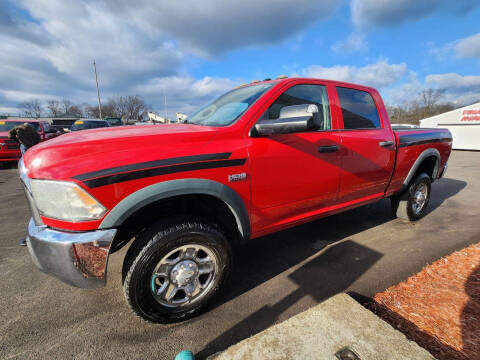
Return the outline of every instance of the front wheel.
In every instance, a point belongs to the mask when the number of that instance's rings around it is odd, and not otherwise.
[[[132,310],[143,319],[152,322],[168,322],[185,319],[193,315],[206,305],[212,299],[226,279],[231,266],[230,246],[224,235],[212,225],[199,221],[187,221],[168,221],[155,224],[139,236],[137,242],[127,256],[133,260],[124,281],[124,290],[127,301]]]
[[[431,181],[429,175],[422,173],[416,177],[407,190],[401,195],[391,197],[392,211],[397,217],[412,221],[418,220],[425,215],[430,198],[431,190]]]

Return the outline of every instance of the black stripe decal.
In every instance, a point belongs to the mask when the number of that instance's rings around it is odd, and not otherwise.
[[[231,153],[215,153],[213,154],[207,154],[187,156],[158,160],[115,167],[73,176],[73,178],[81,181],[89,179],[111,175],[125,172],[170,165],[174,165],[184,163],[203,161],[219,160],[228,159],[231,155]]]
[[[201,162],[186,164],[181,164],[161,167],[146,169],[124,173],[114,174],[83,181],[85,185],[91,188],[132,180],[156,176],[188,171],[236,166],[243,165],[247,159],[232,159],[230,160],[225,160]]]
[[[399,138],[399,147],[404,147],[424,144],[437,142],[448,141],[452,140],[451,134],[448,132],[432,132],[430,133],[423,133],[413,134],[401,135]]]

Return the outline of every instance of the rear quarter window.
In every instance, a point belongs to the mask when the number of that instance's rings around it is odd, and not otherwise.
[[[341,87],[337,87],[337,92],[339,97],[342,113],[344,125],[344,129],[368,129],[381,128],[380,119],[376,105],[370,93],[355,89]]]

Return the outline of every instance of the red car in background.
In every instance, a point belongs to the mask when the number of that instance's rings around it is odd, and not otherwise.
[[[18,161],[21,156],[19,145],[17,142],[8,138],[8,133],[13,127],[28,123],[37,130],[40,136],[40,141],[45,141],[60,135],[61,133],[56,130],[50,125],[48,121],[43,120],[19,119],[0,119],[0,162],[9,161]]]

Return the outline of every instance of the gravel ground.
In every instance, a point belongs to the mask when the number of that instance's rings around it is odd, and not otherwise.
[[[373,310],[386,321],[401,331],[410,339],[415,341],[429,351],[437,358],[441,360],[463,360],[480,358],[480,242],[447,256],[427,266],[420,272],[401,283],[390,288],[374,297]]]

